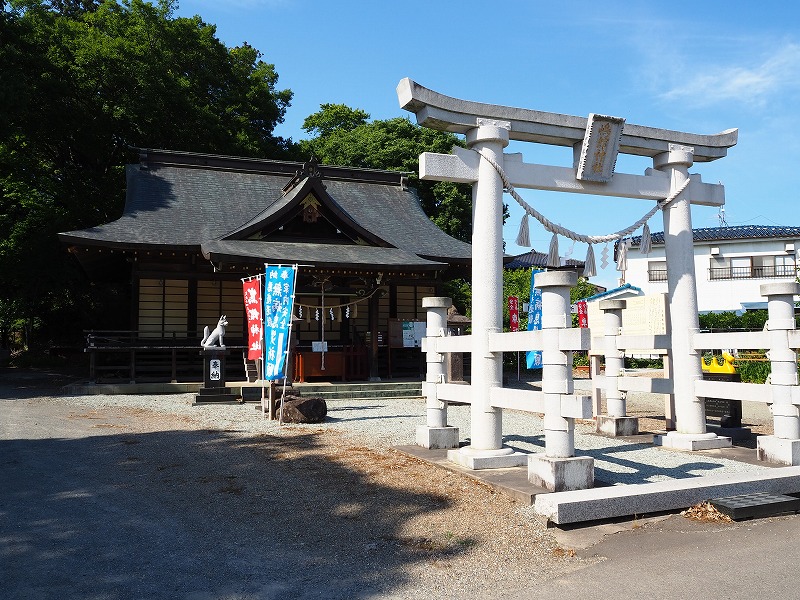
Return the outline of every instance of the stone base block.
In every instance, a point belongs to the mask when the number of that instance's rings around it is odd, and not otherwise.
[[[236,393],[229,387],[200,387],[193,403],[193,406],[204,404],[236,404],[240,403],[239,399],[240,395]]]
[[[469,469],[474,470],[505,468],[509,468],[523,466],[527,464],[529,455],[527,453],[515,452],[512,448],[505,447],[498,450],[478,450],[468,446],[461,448],[448,450],[447,456],[448,460]]]
[[[693,434],[678,433],[673,431],[663,435],[655,435],[653,439],[653,444],[657,446],[661,446],[674,449],[692,451],[726,448],[732,446],[732,441],[730,437],[717,436],[715,433]]]
[[[759,436],[757,439],[757,459],[766,462],[791,466],[795,466],[800,465],[800,440],[796,439],[788,439],[778,438],[774,436]]]
[[[744,427],[723,427],[716,425],[707,424],[707,431],[715,434],[719,436],[728,437],[735,441],[740,440],[746,440],[751,438],[752,432],[750,428]]]
[[[590,457],[583,457],[554,458],[541,455],[530,455],[528,462],[528,478],[529,482],[554,492],[586,489],[594,487],[594,460]]]
[[[423,425],[416,427],[416,444],[421,447],[431,449],[447,449],[458,448],[459,444],[459,428],[447,426],[443,427],[430,427]]]
[[[633,436],[638,434],[638,418],[634,417],[615,417],[598,415],[596,419],[596,432],[611,437]]]

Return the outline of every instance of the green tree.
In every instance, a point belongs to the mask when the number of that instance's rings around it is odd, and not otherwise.
[[[409,185],[416,189],[424,212],[444,231],[459,240],[471,241],[471,192],[469,186],[445,182],[421,181],[418,176],[418,159],[421,152],[451,153],[452,147],[463,143],[455,135],[417,126],[405,118],[369,121],[370,115],[362,110],[354,109],[342,104],[322,104],[319,111],[304,119],[303,129],[313,138],[299,142],[299,151],[302,158],[307,159],[313,157],[326,164],[401,171],[409,173]]]
[[[272,64],[264,62],[256,49],[248,45],[228,49],[216,36],[216,29],[198,16],[180,19],[173,14],[177,1],[161,0],[154,4],[140,0],[12,0],[0,3],[0,230],[0,333],[22,319],[30,330],[53,336],[91,324],[99,293],[87,294],[87,283],[57,241],[55,233],[105,223],[120,215],[124,200],[124,164],[136,161],[135,147],[148,147],[278,158],[288,154],[292,143],[272,134],[292,99],[291,90],[277,90],[278,76]]]

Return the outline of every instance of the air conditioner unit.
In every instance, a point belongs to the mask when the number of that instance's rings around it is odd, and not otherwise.
[[[720,254],[719,247],[711,247],[710,251],[710,255],[715,256]]]
[[[785,251],[788,252],[794,252],[795,250],[795,245],[796,244],[787,242],[786,244],[785,242]]]

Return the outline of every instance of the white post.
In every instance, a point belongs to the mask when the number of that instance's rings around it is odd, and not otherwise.
[[[515,452],[510,448],[502,446],[502,410],[490,405],[491,388],[502,387],[502,353],[489,352],[489,334],[502,332],[502,316],[503,200],[504,186],[498,173],[488,161],[480,160],[477,181],[473,186],[472,285],[471,414],[471,446],[447,452],[449,459],[471,469],[498,468],[523,465],[527,460],[527,455]],[[467,133],[467,145],[491,158],[503,168],[503,148],[509,144],[509,123],[478,119],[478,126]]]
[[[417,445],[430,449],[437,448],[457,448],[459,444],[459,429],[447,426],[447,402],[438,399],[437,384],[445,382],[446,374],[445,354],[433,351],[429,344],[433,339],[446,336],[447,328],[447,310],[452,304],[452,299],[445,297],[427,297],[422,299],[422,307],[427,309],[426,338],[426,379],[423,392],[426,397],[426,425],[417,426],[416,437]]]
[[[761,294],[768,297],[768,318],[767,327],[770,339],[769,357],[771,364],[771,373],[770,377],[774,426],[774,436],[759,436],[757,440],[757,455],[760,460],[789,465],[800,465],[800,412],[797,405],[792,404],[792,386],[798,386],[797,359],[795,351],[789,347],[788,331],[796,329],[794,313],[794,296],[800,293],[800,284],[793,282],[777,282],[761,285]]]
[[[617,348],[617,338],[620,334],[622,326],[622,312],[626,306],[626,300],[600,300],[600,310],[604,312],[605,360],[606,415],[598,415],[596,419],[596,431],[603,434],[613,437],[636,435],[638,431],[638,418],[627,416],[625,393],[619,390],[618,378],[622,373],[624,362],[624,353]]]
[[[502,331],[502,267],[503,245],[502,233],[503,197],[503,183],[497,171],[486,161],[482,160],[479,167],[479,179],[473,186],[472,279],[472,334],[474,341],[471,366],[472,371],[471,448],[477,451],[502,449],[502,410],[490,407],[489,396],[491,388],[502,386],[502,353],[489,353],[488,334]],[[508,143],[508,129],[498,123],[479,126],[467,133],[467,145],[490,156],[502,167],[503,163],[503,149]]]
[[[604,313],[605,371],[606,411],[608,416],[615,417],[626,416],[626,401],[618,386],[618,379],[624,365],[624,355],[617,347],[617,338],[620,334],[622,325],[622,312],[626,305],[626,300],[606,300],[600,302],[600,310]]]
[[[574,418],[562,416],[562,402],[565,396],[574,394],[574,384],[572,374],[572,352],[560,350],[560,338],[563,331],[571,326],[570,301],[570,288],[577,283],[577,274],[573,271],[550,271],[536,273],[535,284],[542,292],[542,390],[544,397],[545,454],[531,454],[528,460],[528,481],[552,491],[563,491],[591,488],[594,482],[593,458],[584,456],[574,457]]]
[[[653,438],[655,444],[690,450],[697,450],[731,446],[731,440],[706,431],[704,400],[695,394],[695,381],[702,379],[701,356],[693,347],[693,336],[699,329],[699,324],[690,200],[684,191],[673,202],[663,209],[664,237],[667,267],[669,312],[674,374],[675,419],[677,431]],[[688,169],[693,163],[694,148],[671,144],[669,150],[654,157],[654,168],[670,175],[672,191],[680,188],[688,177]]]
[[[542,389],[545,399],[545,412],[544,421],[546,456],[557,458],[565,458],[574,456],[574,419],[561,416],[561,395],[574,393],[574,384],[572,374],[572,353],[559,350],[559,331],[571,327],[570,300],[570,288],[577,283],[577,274],[572,271],[549,271],[535,274],[535,284],[542,292],[542,326],[543,338],[542,361]]]

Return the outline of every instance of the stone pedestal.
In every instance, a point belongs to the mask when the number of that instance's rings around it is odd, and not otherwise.
[[[759,436],[757,439],[757,459],[763,461],[778,464],[793,466],[800,465],[800,439],[785,439],[772,436]]]
[[[475,470],[505,468],[509,468],[527,465],[529,455],[525,453],[515,452],[512,448],[504,447],[494,450],[477,450],[469,446],[463,448],[449,450],[447,456],[448,460],[469,469]]]
[[[638,435],[638,418],[634,417],[615,417],[599,415],[596,418],[596,432],[611,437],[620,437]]]
[[[416,443],[418,446],[430,449],[447,449],[458,448],[459,444],[459,428],[450,426],[438,427],[432,427],[424,425],[418,425],[416,431]]]
[[[225,364],[226,349],[222,347],[204,347],[201,352],[204,372],[203,386],[198,391],[194,404],[225,403],[238,403],[239,395],[232,392],[231,388],[226,387]]]
[[[564,458],[554,458],[543,455],[529,455],[528,462],[528,479],[530,483],[547,489],[554,492],[586,489],[594,487],[594,458],[581,456]]]
[[[700,434],[682,433],[673,431],[663,435],[655,435],[653,439],[653,445],[666,447],[674,449],[692,451],[726,448],[732,446],[732,441],[730,437],[722,437],[710,432]]]

